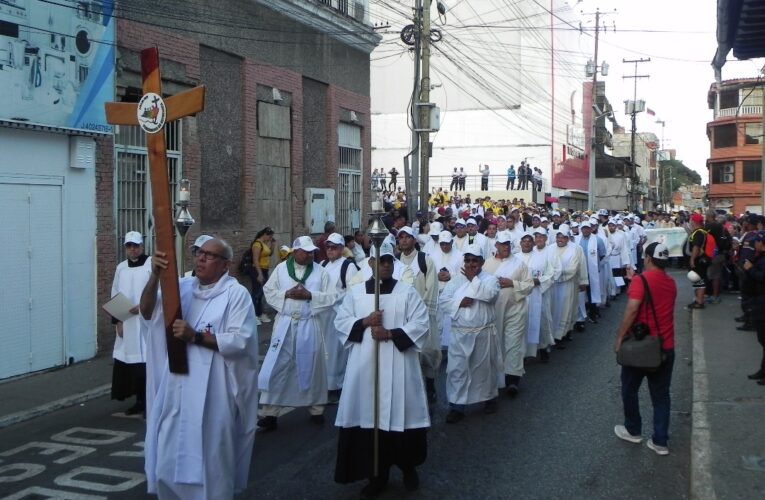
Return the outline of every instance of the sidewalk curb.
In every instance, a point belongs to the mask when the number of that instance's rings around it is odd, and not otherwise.
[[[717,500],[711,472],[711,431],[707,415],[708,393],[708,375],[704,348],[703,329],[698,311],[692,311],[691,326],[691,333],[693,358],[693,387],[692,410],[690,486],[690,496],[692,500]]]
[[[50,413],[65,408],[89,401],[103,396],[109,394],[111,389],[111,384],[106,384],[96,388],[53,401],[37,407],[0,417],[0,429]]]

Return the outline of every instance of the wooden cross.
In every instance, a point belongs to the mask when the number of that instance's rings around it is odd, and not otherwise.
[[[174,320],[182,318],[178,281],[177,262],[173,237],[173,225],[174,213],[171,200],[168,176],[164,124],[203,111],[205,89],[202,85],[163,100],[161,96],[161,83],[158,48],[144,49],[141,53],[141,65],[144,96],[139,103],[105,103],[107,122],[116,125],[139,125],[147,134],[147,139],[156,239],[156,248],[166,252],[169,265],[160,275],[160,280],[169,365],[170,372],[183,374],[188,373],[186,343],[174,337],[172,327]]]

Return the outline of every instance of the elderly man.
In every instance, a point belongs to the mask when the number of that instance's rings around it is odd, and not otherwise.
[[[485,263],[483,270],[497,277],[501,290],[495,303],[496,319],[496,328],[502,351],[504,363],[505,386],[508,396],[513,397],[518,395],[520,379],[524,374],[524,359],[526,351],[526,333],[528,317],[527,297],[532,292],[534,285],[526,265],[522,259],[511,253],[511,241],[508,233],[503,233],[498,236],[496,244],[496,254]]]
[[[482,249],[486,249],[486,236],[478,232],[478,224],[476,220],[472,218],[467,219],[466,224],[468,239],[467,244],[478,244]],[[484,254],[488,256],[490,254]]]
[[[439,293],[443,290],[452,277],[457,276],[460,272],[463,262],[463,253],[453,248],[453,235],[448,231],[442,231],[439,235],[439,249],[431,254],[434,266],[438,271],[437,277],[438,281]],[[447,348],[450,340],[451,320],[449,315],[445,314],[440,304],[438,307],[438,326],[440,333],[440,342],[442,349]]]
[[[310,421],[320,426],[324,421],[324,407],[328,397],[323,322],[322,317],[336,303],[337,291],[331,284],[329,274],[320,266],[314,264],[314,253],[317,249],[309,236],[301,236],[294,241],[292,247],[293,251],[286,261],[278,265],[264,287],[266,301],[277,311],[271,341],[258,377],[258,387],[261,391],[261,416],[258,426],[264,430],[276,430],[277,419],[283,407],[309,407]]]
[[[466,405],[483,402],[485,413],[494,413],[496,409],[496,400],[498,393],[498,378],[502,372],[502,358],[495,325],[495,302],[501,288],[496,277],[482,270],[484,259],[482,248],[474,244],[467,247],[464,256],[464,271],[449,282],[442,292],[439,301],[444,311],[451,316],[452,331],[446,375],[447,398],[451,409],[446,418],[446,423],[456,423],[464,418]]]
[[[527,299],[528,307],[528,321],[526,331],[526,356],[533,357],[539,355],[541,362],[546,363],[549,359],[549,347],[553,342],[551,308],[550,299],[551,295],[549,291],[560,270],[557,264],[557,260],[546,246],[546,235],[538,231],[535,235],[525,234],[521,239],[521,251],[518,255],[526,265],[534,285]],[[535,238],[538,242],[535,247]]]
[[[335,308],[329,308],[323,318],[325,325],[323,326],[326,357],[328,392],[329,403],[337,403],[342,388],[347,361],[348,353],[340,339],[340,333],[334,328]],[[359,269],[352,257],[343,258],[343,251],[345,247],[345,239],[338,233],[331,233],[325,243],[328,260],[322,261],[321,265],[329,275],[330,281],[330,287],[337,289],[337,304],[342,301],[350,281]]]
[[[423,463],[427,453],[426,431],[430,424],[427,400],[420,369],[418,355],[427,341],[429,321],[427,308],[414,287],[393,278],[394,257],[388,249],[380,252],[379,272],[380,280],[380,311],[375,311],[374,304],[375,283],[373,278],[351,287],[338,308],[335,324],[343,343],[349,350],[347,378],[338,409],[336,424],[340,428],[335,478],[338,483],[347,483],[368,478],[370,483],[361,491],[364,498],[374,498],[386,488],[390,467],[396,465],[403,471],[405,488],[411,491],[419,487],[419,480],[415,467]],[[375,477],[373,466],[373,429],[376,425],[379,430],[379,472]],[[375,394],[374,366],[375,360],[375,343],[379,344],[379,356],[380,368],[379,393]],[[379,398],[380,411],[378,421],[373,420],[375,396]]]
[[[149,378],[157,378],[157,390],[148,408],[144,455],[148,492],[163,498],[204,499],[215,498],[228,499],[246,487],[254,439],[257,408],[257,390],[253,382],[257,374],[258,342],[254,308],[248,290],[227,273],[234,253],[224,240],[210,239],[195,252],[195,277],[182,278],[179,283],[183,317],[172,324],[173,336],[187,342],[189,374],[177,374],[169,372],[165,334],[164,312],[158,296],[159,273],[169,265],[164,252],[157,251],[152,259],[152,273],[140,298],[140,312],[147,321],[147,360]]]
[[[467,232],[466,221],[460,218],[455,221],[454,228],[454,244],[457,250],[464,252],[464,250],[468,245],[468,236]]]
[[[613,218],[608,220],[608,237],[611,247],[610,260],[612,273],[616,281],[617,288],[616,293],[618,294],[621,287],[625,284],[623,279],[626,274],[626,270],[631,267],[629,248],[629,237],[625,232],[617,227],[622,223]]]
[[[117,265],[111,290],[111,297],[122,294],[134,305],[130,312],[135,315],[122,321],[112,318],[116,333],[113,354],[114,361],[112,379],[111,398],[121,401],[135,394],[137,402],[125,411],[126,416],[145,412],[146,404],[146,391],[145,326],[138,315],[139,309],[138,305],[141,294],[151,274],[151,259],[143,253],[143,237],[139,232],[131,231],[125,235],[124,244],[126,260]]]
[[[585,296],[579,296],[583,299],[587,316],[592,322],[596,322],[599,315],[598,307],[601,300],[600,280],[601,261],[606,258],[606,247],[602,239],[592,232],[592,226],[586,224],[581,227],[582,234],[578,243],[581,247],[584,253],[587,268],[588,282],[587,290],[579,293]]]

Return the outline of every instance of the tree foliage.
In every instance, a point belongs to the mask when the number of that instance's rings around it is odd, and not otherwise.
[[[701,178],[700,174],[684,165],[682,161],[678,160],[665,160],[659,162],[660,184],[660,200],[669,200],[671,193],[670,188],[675,191],[681,186],[696,185],[701,185]],[[671,174],[671,184],[670,181],[670,172]]]

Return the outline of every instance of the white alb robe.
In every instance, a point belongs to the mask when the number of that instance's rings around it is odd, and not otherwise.
[[[463,405],[486,401],[495,398],[498,394],[499,383],[504,379],[501,353],[495,325],[495,302],[500,290],[498,280],[492,275],[483,271],[470,282],[463,274],[455,276],[443,290],[439,300],[445,312],[450,315],[452,322],[452,333],[448,356],[446,388],[448,402]],[[469,307],[458,307],[465,297],[473,298],[473,304]]]
[[[418,354],[425,342],[429,325],[427,308],[413,287],[400,281],[395,284],[391,294],[380,294],[380,308],[383,312],[383,326],[389,330],[401,328],[415,344],[401,353],[392,341],[379,342],[379,413],[378,428],[384,431],[402,432],[406,429],[422,428],[430,425],[427,399]],[[349,341],[348,337],[355,322],[366,317],[374,311],[374,294],[366,294],[366,283],[360,283],[350,288],[338,308],[335,325],[345,346],[349,352],[346,380],[339,404],[335,425],[339,427],[359,427],[367,429],[374,427],[374,377],[375,341],[371,338],[371,328],[364,329],[361,343]]]
[[[218,351],[190,343],[187,347],[189,374],[169,373],[163,312],[160,296],[151,319],[147,321],[149,355],[146,366],[153,365],[151,382],[147,381],[147,423],[144,454],[148,492],[164,498],[202,499],[216,498],[227,499],[246,487],[256,427],[257,409],[257,388],[254,382],[258,369],[258,340],[254,309],[249,291],[226,273],[212,288],[202,289],[196,277],[182,278],[180,282],[180,297],[184,319],[197,331],[208,328],[216,337]],[[149,387],[156,387],[156,392],[151,395]]]
[[[145,363],[146,359],[145,330],[146,326],[138,314],[122,322],[123,337],[116,335],[113,351],[113,358],[128,364]],[[142,266],[134,267],[129,267],[127,259],[120,263],[116,268],[111,291],[112,298],[119,293],[126,296],[133,304],[138,305],[143,290],[150,277],[152,270],[151,257],[148,257]]]
[[[578,282],[577,278],[580,265],[575,245],[567,245],[563,247],[552,247],[556,253],[560,262],[561,273],[553,286],[552,309],[553,332],[554,339],[558,341],[563,338],[570,329],[573,323],[573,315],[575,311],[575,305],[578,298]]]
[[[324,344],[326,355],[327,383],[329,391],[342,389],[344,376],[347,363],[348,352],[343,346],[340,333],[335,329],[334,322],[337,307],[344,297],[346,290],[342,285],[341,273],[343,265],[346,259],[340,258],[326,264],[324,268],[329,276],[330,286],[335,288],[337,293],[337,299],[335,306],[326,310],[321,319],[325,323],[322,329],[324,333]],[[355,265],[349,264],[346,269],[345,283],[347,287],[349,282],[358,271]]]
[[[258,377],[258,387],[261,391],[260,404],[265,405],[300,407],[327,404],[327,380],[322,315],[336,303],[337,291],[330,284],[330,277],[318,263],[314,263],[312,272],[303,286],[313,294],[310,301],[285,298],[285,292],[299,283],[289,276],[286,261],[278,265],[264,286],[264,294],[267,301],[277,312],[274,323],[271,341]],[[295,264],[295,276],[301,279],[308,267]]]
[[[450,278],[459,274],[462,266],[464,257],[462,253],[454,248],[448,253],[444,253],[439,249],[431,255],[436,270],[440,272],[441,269],[446,268],[450,275]],[[442,348],[448,347],[450,341],[451,319],[449,315],[444,313],[443,307],[439,303],[437,310],[437,327],[440,334],[440,344]],[[439,293],[444,289],[448,282],[438,281]]]
[[[437,268],[430,257],[425,255],[426,273],[421,272],[418,259],[418,251],[414,250],[409,255],[401,254],[399,260],[402,267],[400,281],[412,285],[418,293],[428,309],[430,325],[425,343],[420,350],[420,359],[425,377],[434,378],[441,363],[441,350],[437,318],[438,298],[439,290],[437,276]]]
[[[541,283],[533,288],[527,300],[528,306],[528,324],[526,336],[527,348],[526,346],[526,356],[535,356],[538,348],[546,348],[554,342],[553,337],[551,303],[551,288],[555,279],[559,276],[561,270],[558,264],[558,260],[547,247],[541,250],[535,247],[528,253],[521,252],[519,256],[526,263],[532,280],[536,279]]]
[[[503,356],[504,374],[518,376],[523,376],[525,372],[523,360],[526,352],[526,336],[528,317],[528,307],[527,298],[534,288],[533,281],[530,276],[528,268],[521,258],[511,254],[508,258],[501,260],[494,257],[485,263],[483,270],[492,274],[498,278],[507,278],[513,281],[513,287],[501,288],[495,304],[496,317],[495,322]]]

